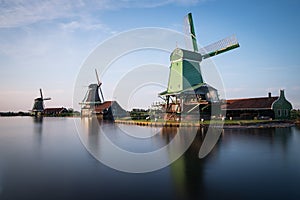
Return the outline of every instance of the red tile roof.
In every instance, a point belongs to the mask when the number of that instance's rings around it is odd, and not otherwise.
[[[44,113],[60,113],[66,111],[67,111],[67,109],[63,107],[59,107],[61,108],[48,108],[44,109]]]
[[[279,98],[277,97],[262,97],[260,98],[252,98],[234,99],[226,100],[226,105],[222,106],[222,109],[233,110],[254,110],[267,109],[271,109],[273,102],[277,100]]]
[[[115,102],[113,101],[106,101],[101,104],[96,106],[95,109],[96,112],[103,112],[103,110],[107,109]]]

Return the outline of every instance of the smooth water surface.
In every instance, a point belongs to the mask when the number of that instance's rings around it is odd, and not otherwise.
[[[102,164],[89,153],[94,150],[101,153],[102,143],[101,145],[102,129],[109,130],[106,136],[123,149],[134,152],[146,152],[155,150],[169,143],[177,133],[177,128],[161,128],[142,127],[104,123],[94,123],[96,121],[67,118],[50,118],[36,119],[29,117],[17,117],[7,118],[1,117],[0,122],[0,199],[117,199],[274,199],[300,199],[300,129],[296,127],[289,128],[259,129],[225,129],[213,151],[203,159],[198,159],[198,153],[205,135],[203,129],[196,130],[196,138],[186,153],[171,165],[157,171],[146,173],[137,174],[121,172],[110,168]],[[74,121],[87,131],[85,136],[77,133]],[[128,130],[137,134],[141,134],[144,139],[139,140],[131,135],[125,134]],[[195,129],[186,128],[186,134]]]

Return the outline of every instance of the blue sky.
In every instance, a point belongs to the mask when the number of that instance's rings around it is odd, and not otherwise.
[[[278,95],[280,89],[285,89],[286,96],[292,103],[295,108],[300,108],[300,59],[299,55],[300,33],[300,2],[296,0],[263,1],[257,0],[250,1],[236,0],[165,0],[160,1],[116,0],[93,1],[81,0],[68,1],[9,0],[0,1],[0,111],[9,111],[30,110],[34,100],[39,94],[38,88],[43,88],[45,96],[53,97],[51,101],[46,102],[47,107],[61,106],[68,107],[73,107],[73,93],[75,82],[83,62],[96,47],[104,41],[121,32],[136,28],[151,27],[167,28],[177,31],[183,32],[183,16],[192,11],[198,43],[204,46],[235,33],[240,43],[241,47],[230,52],[217,56],[212,59],[222,78],[227,98],[237,98],[266,96],[269,91],[274,95]],[[103,76],[103,91],[107,99],[113,98],[110,92],[113,78]],[[153,54],[156,61],[168,67],[169,63],[169,55],[165,52],[159,55]],[[147,107],[149,103],[140,98],[138,104]],[[139,63],[148,62],[146,56],[139,56]],[[161,88],[156,88],[155,92],[160,92]]]

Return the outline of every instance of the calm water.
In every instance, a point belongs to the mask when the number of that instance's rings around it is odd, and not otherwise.
[[[101,141],[102,135],[101,130],[106,130],[106,136],[124,149],[135,152],[146,152],[155,150],[170,142],[176,133],[176,128],[155,129],[155,128],[108,124],[99,124],[94,121],[65,118],[45,118],[39,122],[31,118],[19,117],[17,118],[0,118],[0,199],[132,199],[296,199],[300,199],[300,129],[296,127],[289,128],[244,130],[226,129],[213,150],[205,159],[198,159],[199,149],[205,135],[201,130],[197,130],[196,138],[186,153],[171,165],[157,171],[139,174],[126,173],[114,170],[98,162],[89,152],[98,149],[101,153],[102,146]],[[134,133],[144,135],[146,139],[138,141],[125,134],[126,130],[130,130]],[[78,136],[74,121],[83,129],[87,131],[82,135]],[[88,147],[89,151],[82,144],[81,139]],[[192,130],[187,128],[186,133]]]

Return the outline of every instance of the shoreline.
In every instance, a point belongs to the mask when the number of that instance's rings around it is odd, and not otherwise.
[[[297,125],[297,123],[293,121],[280,121],[270,120],[266,121],[248,120],[240,120],[232,122],[230,121],[215,121],[209,122],[211,121],[199,122],[155,122],[151,121],[131,120],[126,120],[118,119],[114,122],[118,124],[135,125],[140,126],[161,127],[207,127],[211,126],[219,128],[230,129],[239,129],[260,128],[286,128],[291,127]]]
[[[300,120],[224,120],[226,121],[216,120],[211,122],[207,120],[203,122],[195,121],[183,121],[179,122],[173,121],[150,121],[142,120],[120,119],[116,119],[113,123],[119,124],[134,125],[138,126],[159,127],[200,127],[207,128],[210,126],[218,128],[229,129],[240,129],[263,128],[286,128],[296,126],[300,126]],[[53,118],[58,117],[66,118],[64,117],[71,118],[82,118],[77,115],[68,115],[66,116],[42,116],[47,117]],[[0,115],[0,117],[33,117],[35,116],[29,115]]]

